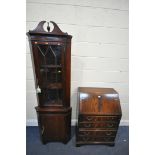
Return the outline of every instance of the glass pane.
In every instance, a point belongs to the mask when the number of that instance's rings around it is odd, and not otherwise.
[[[53,45],[37,45],[37,46],[39,53],[39,58],[41,82],[41,84],[40,86],[42,90],[42,92],[40,95],[41,100],[44,105],[49,105],[62,104],[63,91],[62,82],[63,72],[62,68],[63,68],[64,59],[63,46]]]
[[[44,85],[51,83],[60,83],[62,80],[62,68],[54,68],[42,67],[40,69],[40,73],[42,78],[43,84],[46,84]]]
[[[56,105],[61,105],[62,103],[62,98],[63,96],[62,89],[43,89],[42,92],[39,97],[40,97],[41,103],[44,103],[45,106]]]
[[[56,67],[56,65],[61,66],[62,57],[62,53],[63,49],[62,51],[63,46],[53,45],[39,45],[37,46],[39,50],[40,64],[40,65],[45,67],[46,66],[51,67],[49,66],[53,67]]]

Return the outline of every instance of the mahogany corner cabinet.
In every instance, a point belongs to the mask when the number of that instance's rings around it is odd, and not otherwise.
[[[71,113],[72,109],[70,106],[70,79],[71,57],[71,42],[72,36],[66,33],[62,32],[56,23],[52,21],[48,22],[42,20],[35,29],[26,33],[28,37],[31,51],[31,56],[33,64],[33,67],[35,75],[35,83],[38,102],[38,106],[35,108],[37,112],[39,128],[42,142],[45,144],[48,142],[52,142],[56,141],[66,143],[70,140],[71,134]],[[45,30],[45,23],[48,26]],[[51,25],[53,25],[53,30],[51,30]]]
[[[78,92],[78,120],[76,132],[76,146],[79,146],[85,144],[104,144],[112,146],[114,146],[115,143],[114,143],[117,132],[122,114],[119,97],[118,93],[113,89],[111,88],[103,88],[83,87],[79,87]]]

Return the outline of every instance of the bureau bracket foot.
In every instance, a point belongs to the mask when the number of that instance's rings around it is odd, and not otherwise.
[[[45,145],[48,143],[44,141],[43,142],[42,140],[42,144]]]
[[[80,147],[81,145],[80,144],[76,144],[76,147]]]

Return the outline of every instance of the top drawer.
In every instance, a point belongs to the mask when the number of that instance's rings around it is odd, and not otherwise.
[[[119,121],[120,120],[120,116],[99,116],[85,115],[79,115],[79,121],[82,122],[91,122],[91,121],[95,122],[110,121]]]

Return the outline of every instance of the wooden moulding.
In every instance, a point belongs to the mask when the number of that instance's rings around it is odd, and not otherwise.
[[[72,38],[72,36],[65,32],[65,33],[61,31],[61,30],[55,22],[51,21],[49,22],[52,23],[54,27],[52,31],[48,31],[50,30],[50,27],[47,27],[47,31],[44,30],[44,27],[43,27],[46,22],[47,21],[41,21],[34,30],[30,30],[27,34],[27,35],[31,35],[38,34],[36,35],[40,34],[47,35],[51,35],[64,36]]]

